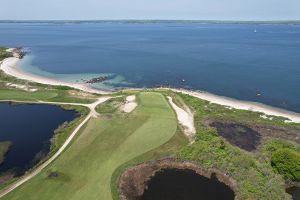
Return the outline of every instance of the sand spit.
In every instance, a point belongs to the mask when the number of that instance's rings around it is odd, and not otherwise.
[[[33,82],[50,85],[59,86],[66,86],[70,87],[84,91],[92,93],[101,94],[108,94],[109,92],[102,91],[97,89],[94,89],[82,83],[71,83],[53,79],[32,74],[25,72],[18,68],[18,65],[20,61],[20,59],[15,57],[11,57],[3,60],[0,66],[0,69],[4,71],[7,74],[15,77],[21,79]]]
[[[171,105],[176,113],[178,122],[182,125],[184,129],[184,133],[190,141],[191,142],[193,142],[195,138],[196,130],[194,124],[194,118],[193,114],[187,106],[184,110],[176,105],[173,101],[172,97],[167,96],[168,100]]]

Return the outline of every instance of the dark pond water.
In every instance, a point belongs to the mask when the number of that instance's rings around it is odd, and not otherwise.
[[[75,111],[65,110],[60,107],[47,105],[30,105],[26,104],[18,105],[11,105],[8,103],[0,103],[0,141],[11,141],[12,145],[7,154],[4,161],[0,167],[0,174],[10,169],[14,169],[16,173],[21,173],[33,165],[37,154],[41,154],[42,152],[47,153],[49,150],[50,139],[52,138],[54,131],[58,126],[66,121],[71,121],[78,115]]]
[[[223,137],[230,143],[248,151],[251,151],[256,149],[260,142],[261,138],[260,134],[252,129],[246,126],[240,124],[215,122],[214,122],[210,124],[211,126],[216,128],[219,135]]]
[[[291,187],[287,189],[287,193],[288,193],[292,195],[292,199],[295,200],[300,200],[300,187]]]
[[[150,181],[148,185],[148,189],[144,193],[141,200],[200,200],[220,200],[218,199],[227,200],[234,200],[234,193],[229,187],[224,184],[220,182],[215,178],[208,179],[208,178],[201,176],[197,174],[191,170],[186,170],[168,169],[157,173]]]

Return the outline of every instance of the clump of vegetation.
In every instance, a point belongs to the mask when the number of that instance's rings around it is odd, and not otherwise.
[[[274,152],[271,159],[271,163],[273,167],[278,173],[283,175],[286,178],[293,181],[300,181],[300,153],[297,152],[291,149],[286,148],[282,148]]]
[[[7,48],[1,47],[0,47],[0,61],[6,58],[11,57],[12,57],[12,53],[10,52],[5,51],[7,50]]]
[[[116,112],[119,107],[124,103],[125,99],[125,97],[123,96],[119,97],[117,97],[110,99],[103,103],[98,105],[96,108],[96,111],[99,113],[106,114],[110,114]]]
[[[0,142],[0,164],[4,161],[6,153],[8,152],[10,147],[11,147],[12,143],[9,141],[2,141],[4,142]]]
[[[278,150],[281,149],[286,148],[300,152],[300,146],[298,146],[290,142],[278,139],[271,139],[266,141],[265,141],[263,145],[262,144],[261,153],[262,155],[260,156],[263,156],[263,159],[271,161],[272,154]]]

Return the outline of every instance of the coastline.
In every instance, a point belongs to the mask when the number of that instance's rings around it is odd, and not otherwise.
[[[298,113],[278,108],[270,106],[260,103],[256,102],[244,101],[222,96],[215,95],[207,92],[201,91],[192,91],[183,89],[169,88],[156,88],[159,89],[170,90],[174,92],[179,92],[190,95],[197,98],[208,101],[212,103],[219,104],[230,108],[260,112],[267,115],[287,118],[286,122],[300,123],[300,113]],[[98,94],[111,94],[112,92],[103,91],[98,89],[94,89],[83,83],[71,83],[40,76],[32,74],[25,72],[18,68],[18,65],[21,59],[14,57],[9,57],[0,62],[0,69],[4,71],[7,74],[15,77],[21,79],[29,81],[48,85],[59,86],[66,86],[84,91],[86,92]],[[132,88],[135,90],[141,90],[138,88]]]
[[[260,103],[256,102],[244,101],[231,98],[222,96],[215,95],[207,92],[201,91],[191,91],[183,89],[178,89],[168,88],[171,90],[175,92],[180,92],[184,94],[187,94],[191,96],[217,104],[225,106],[229,108],[252,111],[255,112],[259,112],[270,116],[274,116],[287,118],[286,122],[289,123],[289,122],[300,123],[300,113],[295,113],[297,112],[290,111]]]
[[[91,93],[100,94],[109,94],[112,92],[101,91],[103,90],[94,89],[82,83],[83,84],[77,83],[71,83],[63,81],[57,80],[28,73],[18,68],[18,65],[21,59],[16,57],[10,57],[3,60],[0,65],[0,69],[10,76],[16,77],[16,78],[25,80],[42,84],[57,86],[66,86],[84,91]]]

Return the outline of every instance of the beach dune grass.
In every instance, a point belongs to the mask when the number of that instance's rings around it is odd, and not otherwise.
[[[58,102],[79,103],[91,103],[95,101],[97,99],[93,98],[82,98],[75,96],[69,95],[68,91],[62,90],[56,90],[54,89],[49,91],[49,90],[42,89],[35,92],[29,92],[20,90],[12,89],[5,89],[7,88],[1,89],[0,87],[0,100],[5,100],[26,101],[41,101]]]
[[[112,199],[111,188],[111,182],[114,171],[123,164],[164,144],[170,140],[175,134],[177,130],[177,123],[175,114],[162,94],[151,92],[143,92],[136,96],[139,106],[132,113],[124,115],[122,114],[115,114],[108,117],[103,115],[99,118],[95,118],[91,119],[70,147],[55,161],[38,175],[31,180],[7,195],[3,199],[22,199],[32,200],[67,199],[78,200],[87,199],[91,200],[96,199],[103,199],[108,200]]]

